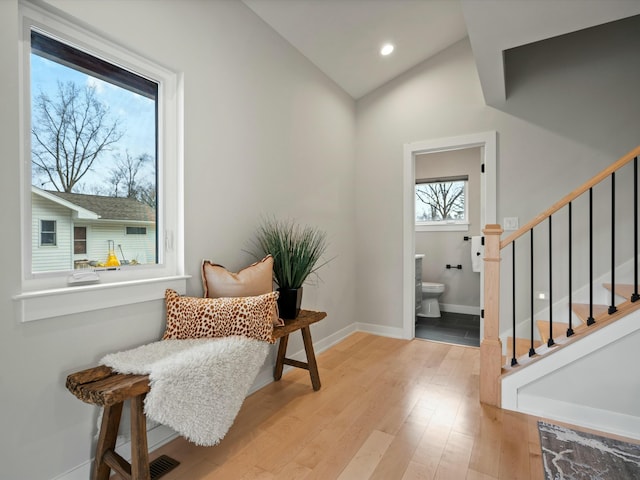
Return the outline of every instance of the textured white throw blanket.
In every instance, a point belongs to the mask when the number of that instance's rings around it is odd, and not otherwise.
[[[269,351],[269,343],[238,336],[232,337],[185,340],[163,340],[130,350],[107,355],[100,362],[120,373],[148,374],[150,379],[150,390],[145,399],[144,411],[148,418],[171,427],[184,437],[198,445],[209,446],[219,443],[233,423],[246,395]]]

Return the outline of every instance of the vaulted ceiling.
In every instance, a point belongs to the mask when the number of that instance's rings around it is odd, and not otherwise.
[[[354,98],[358,99],[399,75],[469,35],[486,103],[497,106],[505,101],[508,89],[505,80],[505,52],[516,47],[552,38],[605,23],[640,14],[640,2],[636,0],[365,0],[242,0],[246,5]],[[380,47],[387,42],[393,43],[396,48],[393,54],[383,58],[379,53]]]

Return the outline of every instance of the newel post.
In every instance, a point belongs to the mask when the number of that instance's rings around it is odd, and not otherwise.
[[[484,260],[484,335],[480,347],[480,401],[489,405],[500,407],[501,403],[501,397],[500,378],[502,366],[502,345],[499,335],[499,315],[500,301],[499,297],[500,285],[500,241],[503,230],[499,224],[488,224],[483,231],[485,237]]]

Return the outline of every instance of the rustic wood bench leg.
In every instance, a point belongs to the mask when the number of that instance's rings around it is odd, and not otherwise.
[[[131,398],[131,467],[132,479],[137,480],[151,480],[148,452],[146,424],[146,419],[143,408],[143,405],[145,394]]]
[[[274,380],[277,381],[281,379],[283,371],[284,363],[287,347],[289,335],[287,334],[280,338],[277,356],[276,363],[274,370]]]
[[[92,480],[109,480],[110,472],[110,467],[104,461],[104,455],[109,451],[114,450],[115,446],[123,407],[123,403],[121,402],[114,405],[104,407],[100,431],[91,476]]]
[[[314,391],[318,391],[321,387],[321,384],[316,360],[312,341],[309,327],[308,326],[301,329],[305,350],[307,358],[308,367],[310,374],[312,384]]]

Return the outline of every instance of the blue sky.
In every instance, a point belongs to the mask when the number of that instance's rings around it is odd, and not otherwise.
[[[127,150],[133,157],[146,153],[155,158],[155,101],[86,74],[36,55],[31,54],[32,99],[42,91],[52,99],[56,99],[58,88],[58,81],[65,83],[72,81],[82,88],[87,85],[93,85],[99,100],[109,107],[111,121],[118,119],[124,135],[112,151],[106,153],[93,164],[92,171],[82,178],[77,193],[94,193],[93,189],[100,186],[104,187],[103,178],[107,178],[113,165],[113,155],[119,153],[124,156]],[[54,189],[50,182],[42,185],[42,178],[33,178],[34,185],[47,189]],[[150,181],[153,177],[153,168],[149,166],[147,173]]]

